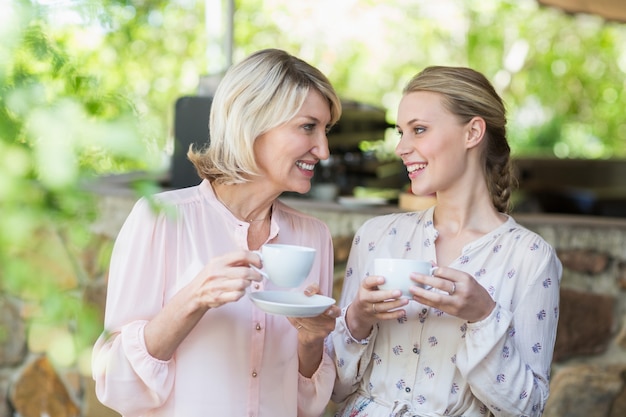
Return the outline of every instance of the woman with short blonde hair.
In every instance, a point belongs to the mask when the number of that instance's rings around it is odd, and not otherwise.
[[[282,50],[270,49],[256,52],[227,71],[213,99],[210,118],[210,144],[202,152],[188,152],[202,181],[196,186],[159,193],[153,197],[161,211],[153,211],[154,204],[144,198],[137,203],[124,224],[115,243],[110,268],[105,319],[105,330],[94,346],[93,369],[97,395],[101,402],[125,416],[180,417],[235,416],[274,417],[320,417],[329,401],[336,371],[324,344],[340,311],[334,304],[318,315],[301,314],[296,317],[268,314],[253,303],[250,294],[278,289],[295,295],[295,308],[302,294],[331,296],[333,285],[333,249],[329,230],[320,220],[297,211],[277,199],[284,192],[308,193],[317,163],[329,157],[327,133],[340,117],[342,106],[329,81],[319,70]],[[263,264],[257,252],[266,242],[306,246],[316,249],[316,257],[307,279],[296,289],[281,289],[258,273]]]

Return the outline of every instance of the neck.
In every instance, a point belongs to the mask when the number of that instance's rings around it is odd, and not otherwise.
[[[247,195],[247,193],[240,192],[236,193],[230,192],[230,186],[224,185],[214,185],[214,192],[216,197],[233,215],[239,219],[249,223],[254,223],[266,221],[271,218],[271,204],[269,204],[267,208],[259,208],[247,209],[245,202],[238,202],[233,196],[236,194],[243,195]],[[252,200],[246,197],[246,201],[252,201]]]
[[[437,201],[433,216],[433,220],[438,231],[453,235],[461,234],[469,232],[476,232],[482,234],[487,233],[506,221],[506,216],[501,215],[489,201],[452,202],[442,199]]]

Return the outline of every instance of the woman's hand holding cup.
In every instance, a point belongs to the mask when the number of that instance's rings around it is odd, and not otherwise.
[[[277,286],[284,288],[294,288],[300,286],[307,278],[311,270],[316,254],[316,249],[304,246],[281,244],[266,244],[262,246],[260,251],[254,251],[262,261],[262,269],[250,266]]]
[[[437,268],[432,265],[429,261],[410,259],[386,258],[376,258],[374,261],[374,275],[385,277],[385,282],[378,287],[382,290],[399,289],[402,293],[402,297],[409,298],[413,298],[410,289],[413,286],[420,286],[424,289],[425,285],[421,285],[414,281],[410,277],[412,273],[417,273],[425,275],[432,275]]]

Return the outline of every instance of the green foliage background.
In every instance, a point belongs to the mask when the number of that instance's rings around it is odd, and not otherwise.
[[[58,358],[64,364],[74,364],[100,331],[99,313],[85,299],[85,292],[94,279],[105,275],[111,243],[92,233],[89,227],[97,214],[97,203],[85,185],[100,175],[140,170],[163,172],[171,150],[173,106],[177,97],[196,93],[199,80],[212,62],[207,50],[205,3],[192,0],[90,0],[61,2],[16,0],[1,0],[0,27],[0,206],[0,292],[19,298],[29,305],[27,317],[33,323],[64,326],[71,336],[73,353]],[[391,123],[403,84],[425,65],[468,65],[485,73],[497,85],[508,105],[510,139],[515,155],[528,156],[601,158],[626,156],[626,48],[626,26],[591,16],[569,16],[555,10],[539,7],[534,0],[451,0],[434,3],[414,0],[302,1],[276,0],[237,0],[234,21],[234,62],[260,47],[282,47],[324,70],[342,97],[388,109]],[[146,193],[155,188],[137,186]]]

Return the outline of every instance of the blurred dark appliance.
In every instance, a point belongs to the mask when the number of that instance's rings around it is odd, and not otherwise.
[[[176,100],[174,111],[174,147],[171,164],[170,177],[170,182],[169,186],[172,188],[183,188],[196,185],[201,181],[192,163],[188,160],[186,155],[190,145],[193,143],[195,148],[201,148],[209,144],[209,131],[208,127],[210,108],[212,101],[212,97],[204,96],[183,96]]]
[[[363,151],[360,147],[361,142],[384,140],[386,130],[394,126],[386,122],[386,113],[384,109],[353,101],[342,101],[343,109],[341,119],[331,130],[328,137],[331,159],[326,163],[319,163],[313,182],[335,182],[339,187],[339,193],[343,195],[349,195],[356,186],[399,188],[407,179],[405,172],[401,174],[402,166],[400,161],[384,162],[378,160],[372,152]]]
[[[612,217],[626,217],[626,160],[612,160],[517,158],[514,163],[519,184],[518,192],[520,196],[519,212],[530,211],[550,213],[601,216]]]

